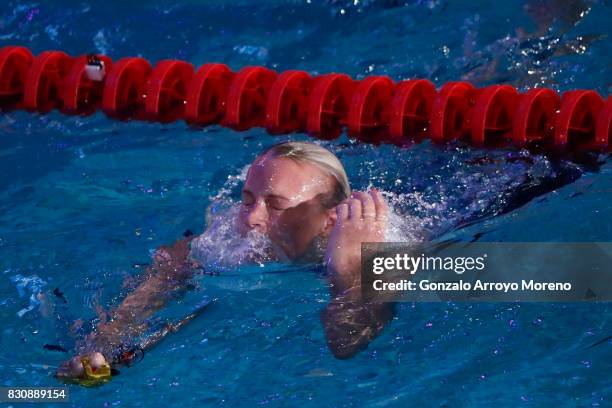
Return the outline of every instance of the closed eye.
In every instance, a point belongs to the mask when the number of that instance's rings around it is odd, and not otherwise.
[[[269,197],[266,201],[266,205],[270,208],[274,210],[280,211],[285,210],[289,208],[289,206],[287,202],[288,200],[284,198],[276,196],[272,196],[274,197]]]
[[[250,192],[246,191],[242,191],[241,200],[243,205],[244,205],[248,206],[253,204],[254,202],[254,197]]]
[[[274,210],[280,211],[285,210],[288,208],[286,207],[281,205],[270,203],[268,201],[268,207]]]

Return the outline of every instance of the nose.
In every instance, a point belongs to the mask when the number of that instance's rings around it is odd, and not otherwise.
[[[264,201],[257,200],[248,208],[246,216],[246,224],[249,230],[255,230],[261,233],[265,233],[267,229],[268,217],[266,206]]]

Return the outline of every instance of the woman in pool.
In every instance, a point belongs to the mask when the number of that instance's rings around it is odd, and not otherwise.
[[[351,192],[347,176],[342,164],[334,154],[317,144],[298,142],[285,142],[274,146],[257,157],[250,167],[242,191],[242,200],[236,222],[241,235],[261,234],[266,236],[274,247],[275,257],[296,262],[325,262],[330,282],[331,301],[320,314],[330,351],[338,358],[349,358],[366,346],[381,330],[392,314],[390,304],[362,302],[360,286],[360,251],[362,242],[383,242],[386,227],[388,208],[381,194],[375,190],[368,192]],[[87,340],[89,362],[94,368],[114,359],[124,344],[146,331],[146,319],[165,305],[175,292],[185,288],[193,274],[195,261],[190,255],[190,244],[194,236],[189,236],[168,247],[161,247],[154,257],[154,263],[148,270],[147,279],[138,287],[111,313],[112,317],[109,322],[101,322]],[[78,377],[84,372],[81,356],[77,356],[63,364],[58,372],[59,376]]]

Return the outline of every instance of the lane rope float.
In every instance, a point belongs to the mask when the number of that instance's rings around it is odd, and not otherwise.
[[[197,69],[190,63],[178,60],[161,60],[155,66],[141,57],[127,57],[114,62],[106,55],[70,56],[60,51],[45,51],[35,56],[24,46],[7,46],[0,49],[0,110],[23,109],[43,114],[56,109],[68,115],[89,115],[101,109],[109,118],[124,120],[145,120],[166,123],[182,120],[195,127],[217,124],[241,131],[256,127],[263,127],[271,134],[305,132],[316,138],[328,140],[336,138],[345,130],[350,137],[365,143],[392,143],[400,145],[430,139],[438,144],[460,138],[475,146],[537,146],[565,151],[571,149],[609,151],[612,128],[612,97],[604,98],[593,90],[570,90],[560,95],[550,88],[535,88],[522,93],[510,85],[495,85],[479,88],[463,81],[445,83],[438,89],[427,79],[414,79],[396,82],[386,76],[372,76],[356,81],[346,74],[332,73],[313,77],[306,71],[292,70],[279,73],[261,66],[247,66],[236,72],[221,63],[207,63]]]

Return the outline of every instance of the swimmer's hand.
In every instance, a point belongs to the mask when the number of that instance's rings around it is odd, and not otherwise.
[[[331,281],[333,295],[352,293],[356,295],[360,292],[361,242],[384,242],[387,223],[388,207],[379,190],[373,189],[369,192],[355,192],[347,199],[337,206],[337,220],[330,234],[325,258]]]
[[[345,359],[353,356],[368,345],[382,330],[387,322],[391,320],[393,313],[392,304],[383,302],[365,302],[361,297],[361,242],[384,242],[387,223],[388,207],[380,193],[376,189],[368,192],[356,192],[337,207],[337,219],[329,237],[326,258],[331,284],[331,300],[320,314],[329,349],[336,358]]]
[[[84,355],[77,355],[61,364],[58,368],[56,373],[56,377],[63,380],[77,380],[85,377],[85,368],[82,362],[83,357],[87,357],[89,360],[90,367],[95,370],[103,367],[108,364],[106,359],[100,352],[91,352]]]

